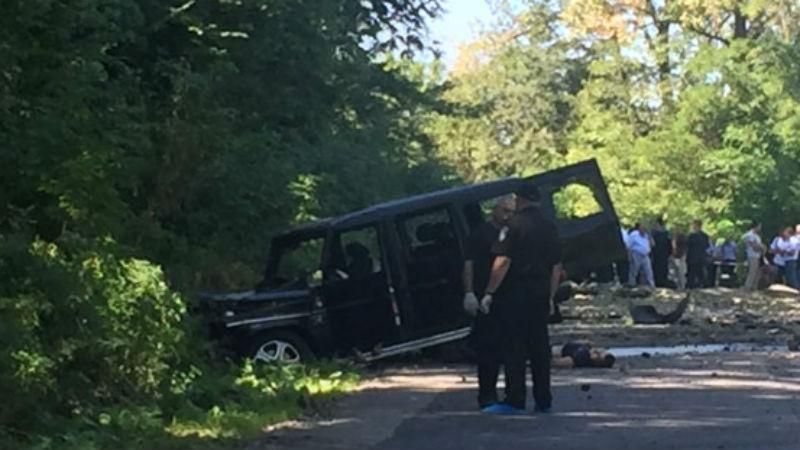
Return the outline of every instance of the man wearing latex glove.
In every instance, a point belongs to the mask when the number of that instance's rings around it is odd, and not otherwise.
[[[480,311],[484,314],[489,314],[491,310],[491,305],[493,300],[493,296],[490,294],[485,294],[480,303]]]
[[[538,208],[540,197],[536,185],[524,184],[516,190],[516,214],[509,220],[507,232],[501,232],[492,248],[494,257],[489,282],[485,291],[486,306],[498,313],[504,346],[504,361],[506,372],[506,398],[503,403],[487,409],[486,412],[500,414],[518,414],[524,412],[526,401],[526,362],[530,359],[534,386],[533,393],[537,412],[549,412],[552,401],[550,386],[550,346],[547,326],[561,272],[561,249],[556,227]]]
[[[496,314],[488,308],[482,308],[477,294],[482,296],[488,281],[492,260],[491,248],[508,219],[513,213],[514,202],[511,196],[499,198],[495,203],[490,220],[485,222],[479,204],[474,204],[472,209],[465,209],[473,229],[466,247],[466,255],[463,273],[463,281],[465,293],[464,300],[464,310],[475,318],[469,342],[476,355],[478,366],[479,391],[478,400],[479,405],[482,409],[498,402],[496,388],[501,360],[500,350],[502,346],[499,340],[500,330]]]
[[[464,309],[469,315],[473,317],[477,315],[481,305],[480,304],[474,292],[467,292],[464,297],[463,304]]]

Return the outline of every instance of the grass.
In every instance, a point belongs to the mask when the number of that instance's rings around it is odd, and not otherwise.
[[[44,421],[49,426],[34,433],[26,433],[0,428],[0,450],[229,450],[257,437],[269,425],[297,417],[353,389],[359,380],[358,374],[351,368],[329,363],[323,363],[311,366],[292,365],[276,366],[255,366],[247,364],[236,371],[210,372],[195,377],[191,382],[172,390],[154,404],[130,402],[91,408],[70,417],[57,417]]]

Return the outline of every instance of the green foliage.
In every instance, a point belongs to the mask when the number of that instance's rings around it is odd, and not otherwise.
[[[568,163],[597,157],[618,213],[624,223],[652,223],[657,216],[666,217],[670,225],[686,230],[693,218],[703,219],[712,233],[740,236],[749,220],[763,220],[766,234],[774,233],[780,225],[798,221],[800,153],[795,131],[800,119],[796,26],[757,12],[764,6],[743,8],[727,3],[699,6],[690,2],[674,2],[667,6],[634,3],[617,5],[601,0],[567,2],[563,12],[558,3],[533,0],[506,12],[507,20],[488,30],[467,49],[455,74],[447,82],[443,98],[452,103],[452,110],[432,116],[429,127],[441,155],[468,181],[511,175],[524,175]],[[736,17],[736,29],[717,20],[718,15]],[[578,200],[561,199],[573,214]],[[722,220],[731,220],[734,229],[718,224]],[[789,14],[778,5],[768,6]]]
[[[270,236],[281,227],[442,185],[447,171],[435,159],[417,118],[438,103],[404,65],[384,56],[387,52],[421,52],[426,20],[439,12],[438,0],[311,1],[281,0],[206,1],[104,0],[10,0],[2,5],[0,45],[0,336],[0,446],[62,449],[149,448],[148,442],[165,436],[165,427],[189,435],[232,437],[298,411],[297,399],[345,388],[342,378],[308,369],[245,374],[209,362],[205,343],[188,316],[183,294],[201,288],[251,287],[262,271]],[[265,390],[238,380],[255,379],[278,385]]]
[[[182,320],[185,310],[182,299],[166,287],[160,269],[147,262],[121,255],[112,242],[90,241],[67,235],[57,244],[34,240],[27,243],[18,236],[0,237],[0,265],[4,278],[0,295],[0,316],[4,325],[2,376],[5,401],[0,415],[5,423],[16,429],[45,419],[33,405],[49,402],[56,411],[82,411],[90,405],[106,402],[118,397],[153,396],[169,376],[171,359],[182,339]]]
[[[451,79],[442,95],[450,105],[449,111],[432,115],[427,131],[433,136],[440,157],[456,169],[463,179],[470,181],[491,179],[514,175],[528,175],[552,168],[561,160],[566,152],[566,135],[569,130],[572,96],[580,87],[580,75],[585,68],[582,60],[569,57],[572,42],[560,41],[552,24],[556,19],[555,13],[542,7],[536,7],[521,16],[517,24],[509,29],[503,28],[484,37],[471,56],[477,61],[474,69],[458,74]],[[516,36],[510,40],[509,34]]]

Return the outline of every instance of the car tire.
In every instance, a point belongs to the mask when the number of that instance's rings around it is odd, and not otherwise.
[[[277,330],[258,334],[252,338],[251,343],[247,351],[246,356],[255,362],[268,364],[279,363],[306,363],[314,361],[316,358],[313,351],[305,340],[300,336],[294,332],[282,330]]]

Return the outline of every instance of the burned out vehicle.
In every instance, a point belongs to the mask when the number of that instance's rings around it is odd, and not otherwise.
[[[264,280],[250,292],[202,296],[201,303],[215,336],[226,341],[240,353],[261,361],[302,361],[318,356],[357,356],[369,361],[461,339],[469,333],[471,320],[462,310],[461,274],[466,240],[473,228],[486,219],[493,200],[513,192],[523,182],[532,181],[542,192],[542,211],[556,222],[563,245],[564,265],[568,273],[582,274],[593,268],[606,266],[625,256],[617,217],[596,162],[592,160],[526,178],[511,178],[439,191],[383,203],[339,217],[322,220],[292,229],[272,239]]]

